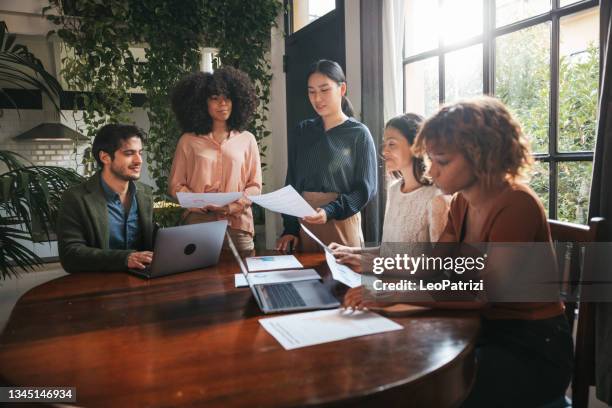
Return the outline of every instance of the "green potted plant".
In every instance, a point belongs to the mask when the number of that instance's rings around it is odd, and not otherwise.
[[[42,259],[20,241],[33,241],[34,230],[33,225],[38,225],[43,239],[49,241],[62,194],[65,189],[74,184],[82,181],[82,177],[72,169],[49,166],[35,166],[16,153],[0,150],[0,161],[8,170],[0,174],[0,241],[0,273],[4,279],[11,275],[18,276],[18,269],[31,270],[42,264]]]
[[[0,150],[0,276],[4,279],[12,275],[18,276],[19,269],[29,271],[42,264],[42,259],[21,242],[25,241],[33,241],[37,230],[32,226],[38,226],[40,238],[49,241],[62,192],[71,185],[83,180],[74,170],[50,166],[36,166],[14,152]],[[36,89],[50,97],[55,107],[59,110],[57,101],[62,88],[55,78],[44,69],[42,62],[33,55],[25,46],[16,43],[16,35],[8,33],[7,27],[4,21],[0,21],[0,79],[4,83],[26,89]],[[0,92],[13,106],[17,107],[4,90],[0,88]]]
[[[6,23],[0,20],[0,78],[3,83],[23,89],[34,89],[39,90],[50,99],[57,110],[60,110],[57,100],[62,88],[58,81],[48,72],[45,69],[41,61],[32,54],[25,45],[16,43],[16,35],[9,33]],[[16,108],[18,107],[15,103],[2,87],[0,87],[0,96],[4,97]]]

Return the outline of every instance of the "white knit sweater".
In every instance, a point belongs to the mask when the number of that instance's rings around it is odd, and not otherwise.
[[[401,192],[402,179],[389,182],[387,193],[387,200],[384,220],[382,243],[401,242],[436,242],[445,228],[450,200],[450,196],[444,195],[434,186],[423,186],[413,191],[406,193]]]

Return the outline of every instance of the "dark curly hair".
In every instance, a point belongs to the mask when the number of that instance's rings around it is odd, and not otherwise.
[[[212,74],[203,72],[192,73],[181,79],[175,86],[171,94],[171,100],[172,108],[181,129],[184,133],[191,132],[198,134],[209,134],[212,130],[212,119],[209,114],[207,102],[209,98],[215,95],[222,95],[232,100],[232,109],[227,124],[229,130],[243,131],[250,121],[257,106],[258,100],[252,82],[246,73],[230,66],[223,66]]]

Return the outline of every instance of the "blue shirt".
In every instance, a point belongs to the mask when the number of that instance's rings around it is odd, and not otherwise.
[[[109,227],[109,249],[136,249],[139,230],[138,219],[138,206],[136,198],[136,187],[134,182],[129,181],[128,196],[131,201],[129,212],[126,213],[125,209],[120,200],[119,194],[115,192],[100,178],[107,204]]]
[[[328,219],[343,220],[359,212],[377,192],[377,159],[373,139],[367,127],[351,117],[343,123],[325,132],[322,119],[318,117],[300,123],[295,130],[288,151],[289,155],[286,185],[292,185],[299,194],[307,191],[314,192],[333,192],[339,194],[337,199],[322,207],[325,211]],[[283,214],[284,234],[298,235],[299,223],[297,218]]]

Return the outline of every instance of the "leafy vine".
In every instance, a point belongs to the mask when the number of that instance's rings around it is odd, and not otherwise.
[[[271,133],[265,128],[269,112],[271,68],[266,56],[270,45],[270,31],[282,9],[282,2],[278,0],[83,0],[76,2],[50,0],[50,5],[44,11],[48,19],[58,26],[57,33],[67,50],[62,62],[62,73],[69,87],[79,91],[77,99],[83,112],[86,135],[93,136],[99,127],[105,123],[126,121],[133,108],[131,89],[142,88],[146,95],[145,107],[150,123],[147,151],[150,172],[157,185],[156,197],[162,199],[166,197],[167,180],[176,144],[180,133],[170,108],[168,93],[175,82],[185,74],[199,69],[201,46],[218,48],[221,62],[238,68],[248,73],[255,84],[260,100],[260,104],[249,128],[260,144],[260,152],[265,158],[265,147],[260,142]],[[145,47],[145,60],[135,58],[129,47],[140,44]],[[70,10],[64,7],[70,3]]]

